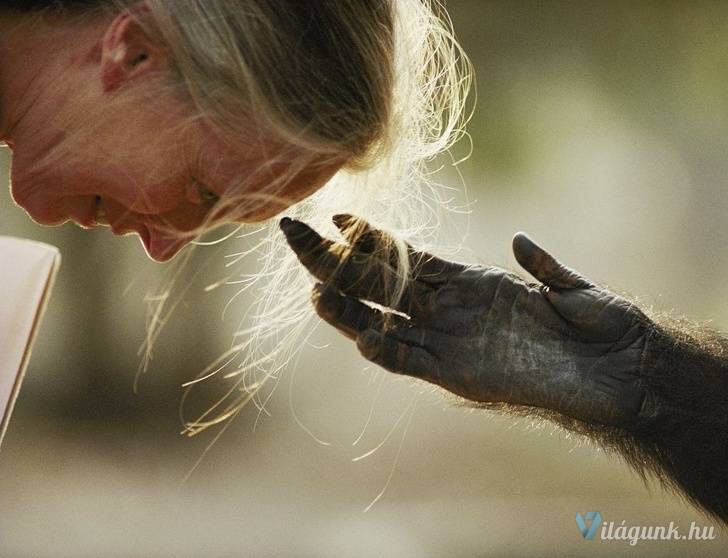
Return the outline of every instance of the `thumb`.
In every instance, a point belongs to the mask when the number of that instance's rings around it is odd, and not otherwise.
[[[585,289],[595,286],[591,282],[573,270],[560,263],[552,256],[530,239],[525,233],[519,232],[513,237],[513,252],[518,263],[536,279],[548,287],[555,289]]]

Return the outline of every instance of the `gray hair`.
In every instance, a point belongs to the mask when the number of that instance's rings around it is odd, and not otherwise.
[[[359,215],[402,238],[419,242],[436,230],[442,197],[426,166],[461,137],[467,116],[465,103],[472,81],[471,65],[455,39],[446,11],[436,0],[145,0],[150,18],[144,18],[150,34],[159,37],[172,56],[173,72],[164,83],[192,102],[194,119],[202,119],[231,144],[267,139],[281,146],[269,164],[285,161],[290,173],[272,182],[265,195],[280,196],[288,179],[303,168],[328,161],[343,161],[345,166],[321,190],[286,211],[289,215],[306,221],[325,233],[334,233],[329,216],[343,212]],[[225,376],[237,377],[237,385],[215,406],[223,411],[214,419],[207,413],[187,426],[190,435],[236,414],[250,399],[266,404],[258,391],[266,379],[275,377],[298,349],[312,312],[308,300],[310,281],[272,222],[260,233],[259,254],[263,268],[245,285],[259,284],[257,307],[243,340],[200,376],[205,376],[225,363],[236,368]],[[158,302],[144,347],[148,356],[173,303],[168,289],[154,300]],[[399,280],[391,289],[391,299],[400,297],[409,272],[404,243],[395,243],[389,248],[400,257]],[[136,0],[59,0],[68,10],[79,1],[86,11],[90,2],[104,8],[127,9],[139,4]],[[244,204],[245,182],[234,196],[220,203]]]
[[[146,0],[188,93],[201,113],[236,138],[250,130],[252,121],[262,132],[307,151],[350,158],[362,157],[373,144],[382,137],[389,123],[394,71],[393,3],[388,0],[272,0],[237,2],[221,0],[188,1]]]

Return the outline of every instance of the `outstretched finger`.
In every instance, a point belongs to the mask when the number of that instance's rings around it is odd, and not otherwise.
[[[558,289],[579,289],[592,288],[594,284],[577,272],[560,263],[552,256],[523,233],[518,232],[513,239],[513,252],[519,264],[535,278],[549,288]]]
[[[440,364],[437,358],[424,348],[419,346],[409,344],[398,339],[389,333],[370,329],[365,331],[357,337],[357,346],[364,357],[368,360],[383,367],[391,372],[419,378],[435,383],[439,383],[440,375]]]
[[[289,244],[296,254],[298,258],[314,277],[324,282],[329,281],[339,268],[348,254],[349,250],[347,246],[334,242],[319,235],[316,231],[300,221],[295,221],[289,218],[283,218],[280,222],[280,227],[284,233]]]
[[[371,301],[384,306],[388,306],[412,316],[423,313],[430,302],[431,289],[423,283],[409,280],[405,283],[403,292],[395,303],[394,298],[394,290],[399,283],[397,269],[378,254],[362,248],[361,244],[350,245],[334,242],[322,237],[307,225],[299,221],[284,218],[280,224],[289,244],[300,260],[315,277],[325,283],[330,283],[347,295]]]

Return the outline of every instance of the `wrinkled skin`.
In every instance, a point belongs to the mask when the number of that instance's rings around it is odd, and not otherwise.
[[[292,174],[288,163],[271,163],[291,147],[257,132],[256,123],[251,117],[249,135],[225,139],[211,121],[195,117],[199,113],[184,95],[158,84],[177,79],[170,50],[147,30],[155,25],[144,2],[115,14],[106,10],[83,17],[64,16],[59,12],[15,12],[0,1],[0,141],[12,150],[11,188],[14,201],[40,225],[53,226],[72,221],[85,228],[108,226],[115,235],[138,234],[148,255],[157,262],[169,261],[201,232],[226,223],[260,223],[314,193],[327,182],[345,162],[343,158],[331,162],[315,161]],[[283,188],[270,189],[281,176],[291,176]]]
[[[647,332],[652,325],[642,312],[627,300],[598,286],[561,264],[521,232],[513,238],[513,248],[517,261],[540,282],[532,285],[511,272],[495,267],[454,263],[408,248],[413,273],[400,302],[392,308],[386,291],[392,264],[380,255],[388,235],[349,215],[333,217],[348,243],[336,242],[323,238],[302,222],[284,218],[280,226],[303,265],[321,282],[314,287],[313,299],[317,314],[355,342],[364,357],[390,371],[424,379],[468,399],[479,403],[505,403],[546,408],[587,422],[614,425],[628,423],[637,417],[645,395],[640,385],[640,370]],[[385,307],[385,312],[370,306],[363,300]]]

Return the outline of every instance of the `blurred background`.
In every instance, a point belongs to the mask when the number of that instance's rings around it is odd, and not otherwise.
[[[169,281],[169,270],[147,260],[137,238],[113,238],[107,230],[85,232],[72,226],[46,230],[32,224],[3,188],[0,192],[0,233],[37,239],[59,246],[64,262],[0,458],[0,557],[397,556],[726,556],[727,533],[712,542],[600,542],[583,540],[574,523],[575,512],[600,511],[604,520],[631,525],[714,523],[656,485],[646,487],[619,459],[546,426],[461,408],[427,387],[368,368],[353,346],[322,326],[281,379],[264,415],[251,405],[235,421],[185,483],[186,477],[215,434],[183,438],[177,411],[183,382],[192,378],[228,346],[240,312],[251,302],[243,298],[223,318],[222,310],[234,287],[204,293],[204,286],[224,276],[225,255],[241,248],[235,241],[197,253],[186,274],[187,295],[159,340],[149,372],[141,377],[136,395],[132,388],[146,325],[146,296]],[[509,243],[515,231],[526,230],[568,264],[599,281],[656,306],[728,330],[728,191],[728,4],[720,2],[579,2],[452,0],[448,4],[455,27],[477,70],[479,100],[471,126],[474,155],[460,167],[474,203],[465,244],[470,258],[516,269]],[[0,173],[4,182],[10,157],[1,150]],[[381,443],[380,449],[364,460],[351,461]],[[386,485],[387,491],[367,513],[363,512]],[[255,271],[252,258],[241,271]],[[330,444],[320,445],[307,431]]]

